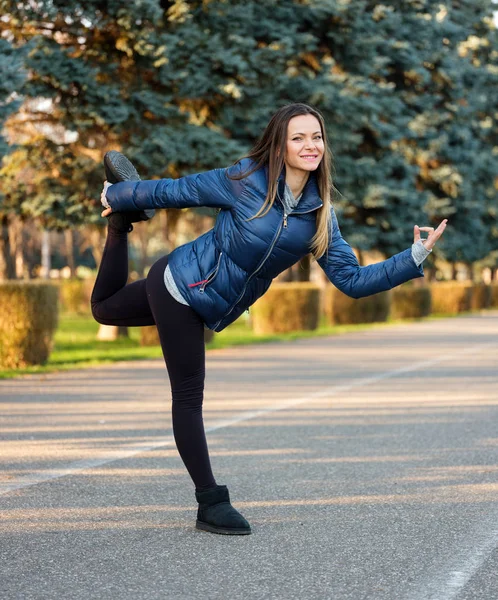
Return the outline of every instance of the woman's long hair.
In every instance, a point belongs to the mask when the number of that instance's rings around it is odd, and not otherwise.
[[[293,117],[310,114],[316,117],[320,124],[324,146],[324,153],[321,161],[315,172],[319,193],[324,205],[318,210],[317,219],[317,230],[311,242],[311,251],[315,259],[318,259],[326,253],[329,243],[329,237],[331,217],[331,196],[333,188],[331,172],[332,172],[332,155],[327,142],[325,125],[323,116],[315,109],[303,103],[294,103],[282,107],[272,117],[261,137],[256,143],[245,158],[249,158],[256,162],[255,166],[234,179],[243,179],[265,165],[268,169],[268,191],[264,204],[253,218],[261,217],[267,214],[273,205],[277,194],[278,180],[285,163],[288,127],[289,122]]]

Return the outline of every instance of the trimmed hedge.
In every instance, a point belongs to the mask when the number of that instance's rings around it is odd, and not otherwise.
[[[432,312],[435,314],[455,314],[462,312],[470,311],[472,306],[473,284],[469,282],[439,282],[429,286],[432,294]]]
[[[27,282],[19,281],[0,282],[0,366],[4,368],[13,369],[31,365],[43,364],[47,361],[52,347],[53,335],[58,323],[58,287],[52,283],[32,281]]]
[[[310,282],[274,282],[267,293],[256,302],[251,308],[251,319],[254,332],[258,335],[277,333],[284,333],[303,330],[313,330],[318,327],[320,311],[320,286]]]
[[[490,303],[490,307],[497,308],[498,308],[498,284],[495,283],[490,285],[490,295],[491,299]]]
[[[390,292],[384,292],[358,299],[352,298],[344,294],[337,289],[329,286],[326,291],[324,306],[324,313],[329,324],[353,324],[377,322],[385,322],[390,314],[391,296]]]
[[[478,310],[488,308],[491,306],[492,298],[492,293],[491,286],[484,284],[476,284],[471,287],[473,288],[471,302],[471,310]]]
[[[420,318],[428,316],[431,312],[432,308],[432,301],[431,290],[427,287],[402,286],[393,289],[391,293],[391,311],[390,315],[393,319],[416,318]]]
[[[91,310],[90,301],[91,295],[95,281],[94,279],[69,279],[58,282],[60,295],[61,310],[69,313],[86,314],[91,314]]]
[[[141,333],[140,342],[141,346],[156,346],[160,345],[160,342],[158,332],[156,326],[146,326],[141,328]],[[204,339],[206,344],[213,340],[214,335],[214,331],[205,329],[204,334]]]

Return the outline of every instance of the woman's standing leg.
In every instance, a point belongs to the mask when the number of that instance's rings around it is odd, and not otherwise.
[[[127,230],[110,225],[105,249],[92,296],[92,311],[97,321],[105,324],[136,326],[156,324],[170,378],[173,400],[173,427],[175,439],[180,455],[196,487],[196,497],[199,503],[196,527],[217,533],[234,534],[245,534],[252,533],[249,524],[231,504],[227,488],[216,484],[211,468],[202,415],[202,409],[205,373],[204,325],[193,309],[177,302],[167,291],[164,281],[164,272],[167,262],[167,257],[162,258],[153,265],[147,279],[127,285],[128,268]]]
[[[181,457],[196,487],[196,498],[199,504],[196,528],[216,533],[245,535],[251,533],[250,525],[238,511],[230,504],[229,492],[226,486],[217,485],[212,472],[204,428],[202,412],[205,372],[204,324],[195,311],[190,307],[177,302],[167,291],[164,281],[164,273],[167,262],[167,256],[154,263],[147,278],[147,294],[150,306],[155,319],[170,379],[173,401],[172,412],[174,437]]]
[[[173,427],[176,444],[183,461],[198,491],[216,486],[210,463],[203,421],[202,413],[205,373],[204,323],[193,309],[176,301],[167,291],[164,281],[164,272],[167,262],[167,257],[163,257],[153,265],[147,278],[147,293],[150,306],[155,319],[170,380],[172,395],[172,409]]]

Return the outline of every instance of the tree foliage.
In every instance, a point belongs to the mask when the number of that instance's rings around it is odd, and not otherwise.
[[[475,261],[497,247],[497,112],[495,94],[498,75],[498,45],[491,0],[417,0],[373,2],[368,0],[142,0],[138,2],[55,0],[23,2],[4,0],[0,60],[15,48],[29,77],[14,84],[23,103],[8,120],[9,138],[17,143],[5,161],[2,175],[3,205],[35,217],[50,227],[64,227],[98,219],[96,204],[102,180],[101,156],[110,148],[122,149],[135,161],[144,177],[174,176],[229,164],[248,150],[276,108],[290,101],[312,102],[325,114],[335,156],[335,184],[341,193],[335,199],[345,237],[360,250],[377,249],[388,255],[408,246],[412,224],[436,223],[448,216],[451,226],[436,251],[451,260]],[[23,71],[12,67],[12,77]]]
[[[25,75],[23,65],[23,53],[15,49],[7,40],[0,38],[0,71],[3,75],[0,79],[0,158],[9,151],[9,147],[4,137],[1,133],[5,122],[9,115],[17,110],[20,104],[20,99],[15,93],[21,86]]]

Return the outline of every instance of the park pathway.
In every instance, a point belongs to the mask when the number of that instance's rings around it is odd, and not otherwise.
[[[124,363],[94,369],[0,381],[0,600],[281,600],[498,600],[498,311],[476,315],[391,326],[342,336],[210,351],[204,415],[217,481],[228,484],[234,503],[253,525],[253,536],[220,536],[196,531],[194,491],[171,440],[168,380],[161,360]]]

